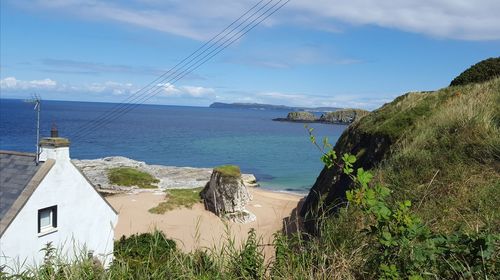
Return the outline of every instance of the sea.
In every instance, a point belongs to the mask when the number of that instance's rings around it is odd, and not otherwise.
[[[285,117],[288,112],[281,110],[264,110],[152,105],[140,105],[126,114],[105,124],[94,121],[119,105],[111,103],[56,101],[43,100],[40,109],[40,126],[41,136],[49,136],[52,125],[57,126],[60,136],[69,138],[71,142],[70,152],[72,159],[93,159],[111,156],[122,156],[152,164],[175,166],[204,167],[213,167],[226,164],[239,165],[243,173],[254,173],[263,189],[302,194],[307,193],[314,183],[322,168],[321,153],[311,142],[304,124],[274,121],[273,118]],[[33,105],[17,99],[0,99],[0,149],[28,152],[36,152],[36,112]],[[318,124],[309,124],[318,140],[327,137],[333,145],[347,127],[344,125]],[[87,130],[89,124],[97,125],[96,129]]]

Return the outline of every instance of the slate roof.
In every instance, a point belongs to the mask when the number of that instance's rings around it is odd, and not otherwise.
[[[25,188],[28,183],[40,167],[35,164],[35,158],[34,154],[26,154],[7,152],[0,152],[0,219],[2,219],[6,213]]]
[[[36,188],[43,178],[54,164],[52,160],[41,163],[37,166],[35,163],[35,154],[6,151],[0,151],[0,236],[16,215]]]

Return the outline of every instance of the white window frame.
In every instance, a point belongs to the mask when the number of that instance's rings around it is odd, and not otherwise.
[[[44,235],[53,232],[57,230],[57,205],[56,205],[44,208],[38,210],[38,234],[40,235]],[[41,222],[42,218],[42,214],[48,212],[49,214],[49,225],[43,226],[42,226]]]

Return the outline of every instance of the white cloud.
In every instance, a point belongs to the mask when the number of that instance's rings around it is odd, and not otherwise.
[[[329,107],[352,108],[362,108],[370,110],[375,109],[386,103],[391,101],[394,97],[392,96],[383,96],[374,98],[358,95],[353,95],[333,94],[329,96],[325,96],[297,93],[287,93],[270,91],[268,92],[259,92],[255,93],[247,92],[229,92],[217,95],[217,101],[222,102],[233,102],[256,103],[302,107]]]
[[[37,80],[25,81],[19,80],[14,77],[6,77],[0,81],[0,88],[4,90],[19,90],[42,89],[52,89],[57,88],[58,85],[56,81],[46,78],[47,79]]]
[[[333,0],[293,0],[283,10],[266,21],[264,26],[274,26],[280,24],[291,24],[319,30],[339,32],[341,24],[362,25],[374,25],[438,37],[471,40],[500,40],[500,1],[496,0],[417,0],[410,1],[390,0],[353,0],[349,1]],[[37,10],[42,9],[58,11],[68,15],[74,15],[89,20],[103,20],[132,25],[204,41],[210,37],[253,5],[255,1],[237,1],[227,0],[207,1],[203,0],[181,1],[165,1],[143,0],[136,3],[82,0],[54,1],[43,0],[33,1],[25,0],[23,5]]]
[[[378,98],[372,99],[365,96],[347,95],[333,94],[330,96],[318,96],[302,94],[293,94],[277,92],[263,92],[255,95],[256,99],[264,103],[278,104],[286,101],[286,105],[302,107],[326,107],[357,108],[374,109],[391,100],[388,98]]]
[[[122,83],[110,81],[107,81],[103,83],[94,83],[74,88],[75,89],[81,91],[86,91],[94,93],[112,93],[113,95],[117,95],[130,94],[134,93],[139,89],[131,83]]]
[[[164,83],[156,85],[163,88],[163,96],[178,97],[203,98],[215,98],[215,90],[211,88],[207,88],[198,86],[185,86],[177,87],[169,83]]]
[[[214,89],[210,88],[206,88],[197,86],[186,86],[182,87],[183,91],[187,93],[189,95],[193,97],[212,96],[213,96],[214,92],[215,92]]]
[[[325,96],[297,93],[287,93],[271,91],[260,92],[220,91],[210,88],[189,85],[177,86],[168,83],[156,84],[157,94],[153,101],[157,104],[190,105],[206,106],[215,101],[226,102],[238,102],[261,103],[305,107],[352,107],[370,109],[374,109],[393,99],[393,96],[374,98],[358,95],[349,95],[333,94],[329,96]],[[39,93],[44,97],[56,94],[55,99],[66,100],[70,95],[84,101],[89,94],[93,95],[92,101],[106,101],[121,102],[124,98],[137,92],[141,88],[131,83],[123,83],[111,81],[78,85],[63,84],[51,79],[31,80],[20,80],[14,77],[7,77],[0,80],[1,93],[18,94],[10,97],[19,97],[28,94]],[[146,101],[140,98],[136,100]]]
[[[333,19],[357,25],[370,24],[438,37],[471,40],[489,40],[500,39],[500,18],[497,14],[500,10],[500,1],[494,0],[478,0],[474,1],[464,0],[426,0],[410,1],[388,0],[353,0],[349,1],[331,0],[319,0],[315,1],[297,0],[290,3],[294,8],[325,19]]]
[[[0,80],[0,90],[7,92],[23,92],[30,91],[53,92],[80,93],[107,93],[115,95],[128,94],[136,92],[138,88],[130,83],[123,83],[108,81],[101,83],[93,83],[81,85],[74,85],[64,84],[48,78],[40,80],[20,80],[14,77],[7,77]]]
[[[325,44],[320,45],[312,44],[304,44],[301,46],[284,48],[278,52],[264,48],[262,49],[251,50],[243,56],[239,55],[240,56],[226,57],[223,61],[230,63],[254,66],[266,68],[283,69],[291,68],[296,66],[309,65],[346,65],[362,63],[365,62],[363,60],[354,58],[344,57],[336,52],[332,46]]]
[[[34,91],[49,92],[72,93],[80,93],[122,95],[130,95],[135,93],[141,88],[131,83],[124,83],[112,81],[109,81],[97,83],[97,82],[80,85],[72,85],[59,83],[51,79],[33,80],[20,80],[14,77],[7,77],[0,80],[0,90],[7,92],[21,92]],[[183,86],[177,87],[168,83],[166,84],[158,84],[159,87],[163,87],[163,91],[158,90],[158,93],[162,92],[164,94],[157,94],[160,96],[198,98],[215,98],[215,89],[198,86]],[[150,93],[156,92],[153,89]]]

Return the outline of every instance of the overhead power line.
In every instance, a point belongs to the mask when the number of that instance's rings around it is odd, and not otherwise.
[[[151,87],[155,87],[159,83],[167,79],[175,73],[177,68],[182,65],[191,62],[216,44],[227,35],[227,34],[215,41],[214,40],[221,35],[225,33],[228,29],[239,21],[243,18],[254,9],[261,4],[265,0],[261,0],[244,13],[244,14],[230,24],[220,32],[189,55],[165,72],[160,76],[128,97],[120,103],[115,105],[111,110],[104,113],[99,116],[94,120],[87,123],[79,129],[80,131],[85,129],[90,126],[94,123],[101,119],[105,118],[109,115],[127,105],[136,101],[138,97],[140,97],[143,92],[147,91]],[[234,31],[236,27],[237,29],[241,24],[233,28],[230,32]],[[209,46],[208,49],[204,47]],[[273,0],[268,1],[272,2]],[[199,53],[197,56],[196,53]],[[202,51],[201,53],[198,52]]]
[[[287,4],[291,0],[279,0],[265,10],[265,8],[275,0],[269,1],[259,8],[257,7],[264,1],[261,0],[223,30],[203,45],[165,73],[134,94],[132,98],[128,97],[129,103],[122,103],[115,106],[113,110],[109,111],[92,121],[83,126],[75,135],[72,140],[76,141],[92,133],[103,126],[113,121],[142,104],[164,90],[165,85],[172,85],[197,69],[238,40]],[[240,23],[236,25],[237,22],[244,18],[255,9],[257,10]],[[214,40],[224,33],[227,34],[217,40]],[[228,38],[226,37],[237,30],[239,30]],[[209,52],[207,52],[215,46],[218,46]],[[226,32],[233,26],[235,26],[228,32]],[[176,70],[179,65],[183,66]],[[241,29],[238,28],[245,24]],[[223,39],[225,42],[220,43]],[[264,12],[260,13],[264,8]]]

